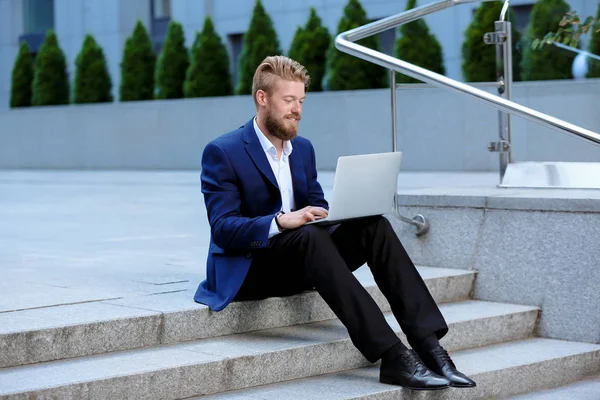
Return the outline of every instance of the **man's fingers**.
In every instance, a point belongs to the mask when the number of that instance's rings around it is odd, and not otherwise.
[[[321,207],[311,207],[311,209],[310,211],[313,215],[321,217],[324,217],[328,215],[328,211],[325,209]]]
[[[306,222],[310,222],[315,220],[315,216],[309,211],[308,211],[304,213],[304,218]]]

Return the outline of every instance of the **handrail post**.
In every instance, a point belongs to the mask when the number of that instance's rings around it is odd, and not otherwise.
[[[507,21],[495,21],[496,32],[501,33],[505,40],[496,44],[497,64],[498,92],[500,96],[510,101],[511,95],[513,78],[512,69],[512,35],[511,22]],[[500,183],[502,183],[508,164],[512,162],[511,145],[511,115],[504,111],[498,111],[499,115],[499,157]]]
[[[505,20],[508,9],[509,2],[505,1],[500,20],[495,22],[495,31],[484,34],[484,41],[488,44],[492,44],[496,46],[496,71],[498,92],[498,96],[510,101],[511,95],[513,78],[512,69],[512,36],[511,23]],[[503,110],[498,110],[498,127],[499,141],[490,143],[488,147],[490,151],[499,153],[499,165],[500,185],[502,184],[507,167],[512,162],[511,147],[511,115],[507,112]]]
[[[391,118],[392,140],[392,144],[393,152],[397,152],[397,128],[396,109],[397,111],[396,102],[397,89],[396,80],[396,74],[394,70],[390,69],[390,79],[391,101]],[[398,207],[398,198],[397,193],[394,196],[394,209],[397,213]]]
[[[391,119],[392,127],[392,141],[393,151],[396,152],[397,150],[397,129],[396,108],[397,110],[396,103],[397,90],[396,77],[396,72],[390,68],[390,81],[391,97],[391,101],[392,121]]]
[[[395,153],[397,150],[397,119],[396,115],[397,111],[397,95],[396,72],[392,69],[390,69],[390,79],[391,101],[391,112],[392,148]],[[422,214],[418,214],[412,219],[405,217],[399,213],[398,206],[398,193],[395,193],[394,198],[394,211],[396,215],[401,221],[412,225],[417,228],[416,235],[421,236],[425,234],[429,231],[429,222]]]

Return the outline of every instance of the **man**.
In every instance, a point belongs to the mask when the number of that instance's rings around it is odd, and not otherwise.
[[[256,117],[241,127],[214,140],[205,147],[202,159],[202,187],[211,230],[211,240],[207,264],[207,280],[201,283],[195,295],[195,301],[205,304],[215,311],[223,310],[231,301],[257,300],[273,296],[287,296],[315,288],[347,329],[352,342],[371,363],[381,359],[380,381],[413,389],[442,389],[450,386],[471,387],[476,384],[457,370],[447,353],[437,341],[447,333],[448,328],[437,306],[390,224],[383,216],[358,219],[327,228],[307,223],[328,215],[328,206],[317,178],[314,148],[308,140],[297,136],[305,95],[310,79],[305,68],[287,57],[274,56],[265,58],[254,74],[252,93],[257,111]],[[413,349],[407,349],[387,323],[380,309],[351,272],[365,264],[369,266],[379,287],[390,303],[393,312]]]

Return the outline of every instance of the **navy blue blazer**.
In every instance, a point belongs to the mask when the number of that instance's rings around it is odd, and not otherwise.
[[[276,179],[250,119],[245,125],[210,142],[203,151],[202,160],[201,185],[211,230],[211,237],[208,255],[206,280],[200,283],[194,297],[195,301],[209,306],[213,311],[220,311],[230,303],[239,290],[246,276],[252,261],[252,250],[264,248],[268,246],[268,235],[271,223],[276,213],[281,210],[282,202]],[[317,175],[314,148],[307,138],[297,137],[292,140],[293,150],[289,157],[296,209],[300,209],[310,205],[328,208],[322,189],[317,180]]]

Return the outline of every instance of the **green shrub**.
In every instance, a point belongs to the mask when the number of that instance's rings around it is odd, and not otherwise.
[[[45,39],[38,52],[35,62],[34,78],[32,88],[32,105],[36,106],[55,105],[62,105],[69,104],[70,94],[70,88],[66,60],[65,56],[59,45],[55,32],[50,30],[46,34]]]
[[[322,91],[322,83],[326,69],[327,54],[331,41],[331,37],[326,27],[324,27],[315,9],[311,7],[310,11],[310,15],[304,28],[298,28],[294,37],[288,56],[297,61],[306,67],[311,78],[310,91]]]
[[[299,60],[303,57],[303,53],[305,49],[303,45],[304,41],[304,27],[298,26],[293,37],[288,53],[288,57],[297,61],[300,62]]]
[[[589,40],[589,52],[596,55],[600,55],[600,25],[596,25],[595,29],[591,30],[591,34]],[[600,78],[600,60],[588,58],[588,64],[589,68],[588,72],[587,77],[592,78]],[[596,21],[600,21],[600,3],[599,3],[597,12],[596,17]]]
[[[401,36],[397,40],[395,44],[395,53],[398,58],[421,67],[443,75],[445,74],[442,49],[440,44],[434,35],[430,32],[425,20],[420,19],[403,25],[399,28]],[[416,83],[421,81],[403,74],[397,74],[397,83]],[[416,0],[409,0],[406,9],[409,10],[416,7]]]
[[[333,40],[328,53],[328,67],[327,88],[330,90],[345,90],[368,89],[382,88],[388,86],[387,76],[388,76],[386,69],[377,65],[340,51],[336,49]],[[337,30],[338,34],[358,27],[370,23],[364,10],[358,0],[349,0],[344,9],[343,15],[338,24]],[[357,42],[358,44],[379,51],[379,41],[377,36],[371,36]]]
[[[545,46],[540,49],[534,49],[529,45],[525,45],[523,56],[521,63],[521,77],[523,81],[562,79],[568,79],[572,78],[572,72],[571,70],[573,59],[570,54],[553,46]],[[570,10],[570,5],[563,0],[539,0],[533,7],[526,32],[527,40],[523,43],[536,39],[542,39],[549,32],[555,29],[559,24],[564,15]]]
[[[105,57],[102,49],[91,35],[87,34],[84,40],[83,46],[76,60],[76,74],[74,86],[74,97],[73,102],[77,104],[90,103],[113,102],[113,97],[111,92],[112,86],[112,81],[107,66]]]
[[[25,107],[31,106],[32,98],[32,84],[34,77],[33,57],[30,52],[30,49],[27,43],[23,41],[20,47],[19,52],[15,61],[12,72],[10,103],[10,108]]]
[[[167,33],[163,48],[157,63],[156,74],[156,98],[161,99],[175,99],[184,97],[184,84],[189,63],[189,59],[188,52],[185,46],[185,38],[182,25],[172,20],[169,24]]]
[[[244,35],[243,39],[242,52],[240,56],[238,72],[239,72],[239,80],[236,91],[240,95],[247,94],[251,94],[253,77],[256,69],[265,58],[269,56],[278,55],[282,54],[276,32],[275,32],[271,18],[266,12],[262,4],[261,0],[257,0],[248,30]]]
[[[464,33],[464,41],[462,47],[462,52],[463,60],[462,69],[464,77],[467,82],[488,82],[497,80],[496,71],[496,46],[484,43],[483,39],[484,33],[495,32],[495,21],[499,20],[503,2],[484,2],[478,7],[470,24]],[[514,25],[514,12],[510,9],[509,16],[509,20],[512,24],[512,54],[513,80],[516,81],[520,80],[521,74],[520,70],[521,58],[521,35]]]
[[[194,97],[223,96],[231,95],[233,91],[231,78],[229,70],[229,58],[225,47],[215,30],[211,19],[208,16],[205,20],[202,32],[197,34],[192,50],[192,61],[187,71],[186,79],[184,87],[184,96],[190,98]]]
[[[154,53],[149,35],[141,21],[138,21],[132,35],[128,37],[125,44],[121,66],[120,101],[130,101],[149,100],[154,98],[154,75],[156,58]]]

